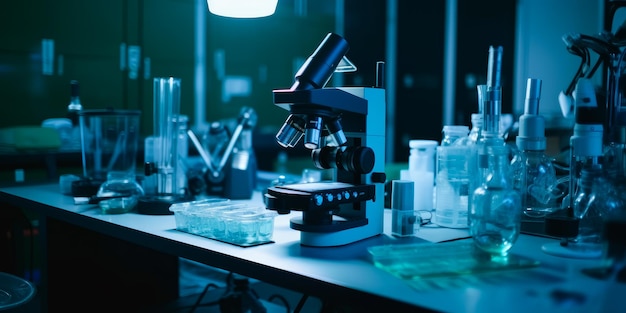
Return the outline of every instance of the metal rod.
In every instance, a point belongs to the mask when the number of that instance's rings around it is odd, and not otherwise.
[[[201,144],[196,136],[191,129],[187,129],[187,134],[194,146],[205,163],[209,171],[214,172],[215,172],[215,168],[214,170],[213,167],[210,155],[204,150]]]

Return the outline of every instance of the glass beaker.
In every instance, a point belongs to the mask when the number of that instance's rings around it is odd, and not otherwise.
[[[84,178],[100,183],[106,181],[109,172],[114,171],[134,174],[136,169],[137,152],[140,133],[139,125],[140,117],[140,110],[135,110],[97,109],[99,110],[84,110],[79,113],[83,169]]]

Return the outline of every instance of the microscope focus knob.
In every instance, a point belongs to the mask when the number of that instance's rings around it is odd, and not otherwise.
[[[374,167],[375,159],[374,151],[370,147],[359,146],[352,148],[354,149],[349,148],[343,153],[342,157],[344,161],[344,165],[347,165],[347,169],[353,172],[362,174],[366,174],[372,171]]]
[[[312,158],[316,166],[321,169],[338,168],[347,171],[359,174],[367,174],[373,170],[375,162],[375,157],[373,149],[364,146],[348,147],[344,149],[340,147],[332,147],[326,146],[320,149],[316,149],[312,150]]]

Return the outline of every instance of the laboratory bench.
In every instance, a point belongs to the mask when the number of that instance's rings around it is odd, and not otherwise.
[[[511,254],[536,261],[538,265],[491,273],[457,276],[444,287],[436,284],[417,286],[374,265],[368,247],[397,244],[436,243],[441,245],[470,239],[466,229],[449,229],[424,225],[411,237],[396,237],[391,235],[390,210],[385,208],[385,229],[383,234],[339,247],[310,247],[301,245],[299,232],[289,227],[289,220],[300,212],[276,216],[272,242],[249,247],[243,247],[179,231],[173,215],[143,215],[132,213],[105,216],[95,205],[75,205],[72,197],[60,193],[58,183],[24,184],[0,188],[1,211],[13,209],[31,212],[39,216],[39,249],[43,259],[40,290],[43,307],[50,311],[92,308],[96,304],[103,309],[139,311],[178,298],[178,261],[183,258],[242,275],[320,299],[327,303],[357,311],[411,312],[621,312],[626,311],[626,306],[618,296],[626,294],[626,284],[597,278],[584,274],[583,270],[601,267],[603,259],[571,259],[545,254],[541,245],[557,243],[558,239],[522,233],[512,249]],[[262,192],[256,190],[249,203],[263,203]]]

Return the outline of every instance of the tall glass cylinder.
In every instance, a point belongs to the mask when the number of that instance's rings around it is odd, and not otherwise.
[[[177,185],[178,155],[178,125],[173,121],[177,121],[180,110],[180,95],[181,81],[179,78],[170,77],[166,78],[154,78],[153,101],[154,117],[154,134],[155,138],[154,147],[154,152],[157,174],[157,193],[162,194],[177,194],[179,189]]]

